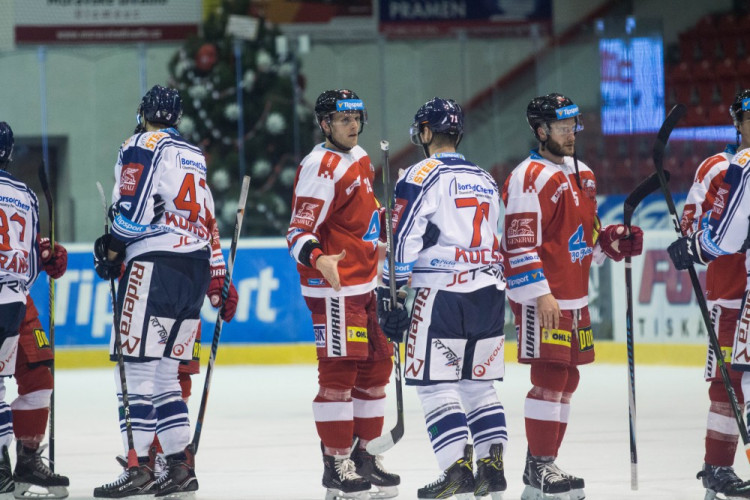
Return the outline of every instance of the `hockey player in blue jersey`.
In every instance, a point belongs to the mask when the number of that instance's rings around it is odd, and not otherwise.
[[[117,290],[118,325],[125,368],[134,445],[139,464],[137,468],[126,469],[118,479],[95,489],[96,498],[119,498],[149,494],[174,498],[198,489],[193,458],[187,452],[190,431],[187,406],[181,395],[178,374],[179,362],[191,360],[200,321],[200,309],[207,294],[215,306],[221,306],[220,291],[224,281],[225,267],[218,242],[213,199],[206,182],[206,162],[200,150],[183,139],[176,128],[182,112],[180,96],[176,90],[156,85],[145,94],[138,109],[138,119],[144,130],[129,138],[120,149],[115,169],[115,181],[110,212],[113,229],[95,242],[95,269],[102,279],[119,278],[123,263],[125,268]],[[156,432],[166,457],[166,468],[158,478],[154,476],[152,459],[147,456]],[[230,321],[236,307],[237,295],[233,285],[222,313],[224,321]],[[120,406],[120,430],[126,444],[126,437],[119,370],[115,370]],[[112,359],[116,359],[113,333],[110,345]]]
[[[455,497],[462,499],[491,495],[496,499],[506,488],[502,453],[508,439],[504,409],[492,384],[504,376],[504,279],[498,232],[500,201],[498,187],[490,174],[455,151],[463,135],[463,112],[453,100],[435,97],[417,111],[410,133],[412,142],[423,149],[427,158],[407,169],[396,183],[393,210],[395,273],[397,287],[403,287],[409,280],[416,293],[410,321],[402,305],[390,310],[389,271],[386,264],[382,277],[386,287],[378,287],[378,316],[382,329],[391,340],[401,342],[407,328],[405,374],[406,384],[415,386],[422,405],[429,437],[442,474],[438,480],[418,490],[418,498],[430,499]],[[475,477],[472,454],[476,452],[477,468]]]

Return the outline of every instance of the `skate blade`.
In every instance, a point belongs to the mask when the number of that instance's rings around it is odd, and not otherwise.
[[[524,490],[521,496],[521,500],[570,500],[569,492],[559,493],[544,493],[540,490],[527,485]]]
[[[475,498],[473,492],[471,493],[460,493],[454,494],[454,498],[457,500],[474,500]]]
[[[371,490],[369,493],[369,499],[389,499],[398,496],[398,490],[397,486],[376,486],[379,490]]]
[[[23,482],[15,482],[15,490],[13,493],[15,499],[62,499],[67,498],[69,494],[67,487],[61,486],[54,486],[46,487]]]
[[[338,489],[333,488],[329,488],[326,492],[325,500],[369,500],[371,497],[369,491],[364,491],[345,493]]]
[[[572,500],[581,500],[585,499],[585,493],[583,489],[572,489],[569,494],[569,499]]]
[[[159,499],[186,500],[190,500],[195,498],[195,491],[188,491],[186,492],[176,492],[167,494],[163,496],[155,497]],[[148,498],[153,498],[152,496]]]

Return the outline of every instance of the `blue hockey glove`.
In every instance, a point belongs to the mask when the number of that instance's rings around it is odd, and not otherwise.
[[[108,260],[108,253],[112,236],[109,234],[104,234],[95,241],[94,250],[94,265],[97,275],[101,278],[106,280],[119,278],[122,271],[122,265],[125,257],[125,253],[118,253],[116,260]]]
[[[404,334],[410,324],[410,316],[405,307],[406,294],[397,293],[396,308],[391,310],[391,295],[389,287],[380,286],[377,290],[377,310],[378,322],[382,330],[388,339],[392,342],[403,342]]]
[[[667,250],[672,261],[676,269],[681,270],[687,269],[694,264],[701,264],[705,265],[707,261],[704,257],[698,241],[703,231],[697,231],[691,235],[681,237],[670,245]]]

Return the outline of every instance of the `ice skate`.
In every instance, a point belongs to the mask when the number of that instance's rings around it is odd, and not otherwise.
[[[467,444],[464,451],[464,456],[458,460],[442,473],[440,477],[435,481],[418,490],[418,498],[423,499],[446,499],[454,497],[459,500],[474,500],[474,496],[475,482],[473,472],[473,464],[472,459],[473,449],[471,445]]]
[[[501,500],[503,491],[507,490],[507,482],[504,474],[503,453],[503,447],[501,443],[491,444],[489,457],[477,460],[477,469],[475,479],[475,489],[474,493],[477,498],[481,498],[487,496],[491,496],[492,500]]]
[[[131,469],[127,468],[127,460],[122,474],[113,482],[101,486],[94,489],[94,498],[114,498],[149,499],[153,497],[153,488],[155,480],[152,468],[148,464],[143,463]]]
[[[553,457],[537,457],[529,456],[527,459],[523,477],[524,483],[526,486],[521,496],[521,500],[568,500],[571,488],[570,481],[561,475],[558,468],[555,466]]]
[[[14,497],[18,499],[30,498],[45,499],[62,499],[68,496],[69,477],[56,474],[44,463],[41,455],[46,446],[41,446],[36,450],[31,450],[25,447],[18,440],[17,445],[17,461],[13,476],[15,483]]]
[[[155,483],[154,488],[155,497],[175,499],[183,499],[194,498],[194,492],[198,490],[198,482],[195,475],[192,457],[188,457],[186,453],[180,453],[178,454],[170,455],[166,457],[166,467]]]
[[[389,472],[384,469],[382,464],[380,455],[372,455],[367,452],[366,449],[360,448],[355,443],[351,458],[355,465],[357,474],[370,482],[372,487],[378,487],[377,491],[371,491],[369,498],[374,499],[384,499],[393,498],[398,495],[398,489],[397,487],[400,483],[400,476]]]
[[[697,479],[702,479],[702,483],[706,490],[704,500],[745,499],[750,497],[750,481],[743,481],[737,476],[732,467],[728,466],[723,466],[719,467],[705,464],[703,468],[697,475]]]
[[[325,500],[366,500],[371,498],[369,491],[371,487],[371,483],[356,472],[356,467],[352,459],[348,457],[338,458],[328,455],[323,455],[324,467],[324,472],[322,481],[322,485],[327,488]]]
[[[569,500],[582,500],[585,498],[585,494],[584,490],[585,486],[585,482],[583,478],[577,477],[570,474],[562,470],[553,461],[552,466],[561,476],[569,481],[570,485]]]
[[[13,493],[14,493],[15,486],[11,469],[11,464],[9,454],[7,447],[2,447],[2,462],[0,462],[0,500],[12,500],[14,497]]]

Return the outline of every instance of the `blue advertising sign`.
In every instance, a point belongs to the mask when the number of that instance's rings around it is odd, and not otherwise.
[[[233,321],[223,324],[221,341],[231,343],[275,343],[312,342],[314,338],[310,313],[302,299],[296,265],[289,255],[285,238],[248,239],[239,242],[232,279],[239,296],[237,311]],[[109,282],[99,279],[93,268],[92,244],[66,244],[68,252],[68,271],[56,282],[55,311],[55,342],[57,346],[77,346],[108,345],[112,323],[112,309]],[[42,273],[30,293],[39,311],[42,324],[47,328],[49,312],[49,298],[46,274]],[[217,313],[207,299],[202,310],[203,332],[213,332]],[[226,242],[223,248],[230,248]]]

